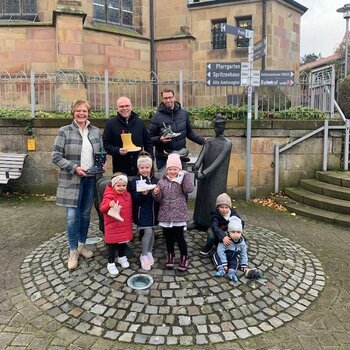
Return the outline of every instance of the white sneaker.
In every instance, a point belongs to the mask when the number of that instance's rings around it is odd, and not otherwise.
[[[115,277],[116,276],[120,273],[119,272],[115,264],[116,263],[108,263],[107,265],[107,269],[111,276]]]
[[[140,261],[142,269],[147,270],[145,271],[149,271],[151,269],[151,265],[149,259],[148,261],[148,257],[144,255],[140,255]]]
[[[118,263],[124,268],[128,268],[130,265],[128,261],[126,256],[123,256],[118,258]]]
[[[147,257],[151,266],[154,265],[154,260],[153,256],[151,252],[148,252],[147,255]]]

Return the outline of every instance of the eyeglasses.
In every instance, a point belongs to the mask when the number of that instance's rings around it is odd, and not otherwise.
[[[174,96],[169,96],[171,97],[161,97],[165,100],[170,100],[174,98]]]
[[[121,106],[116,106],[121,109],[128,108],[131,106],[129,105],[119,105]]]

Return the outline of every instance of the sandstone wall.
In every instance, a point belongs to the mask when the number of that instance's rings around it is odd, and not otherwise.
[[[42,193],[55,194],[57,179],[57,169],[51,162],[51,149],[59,127],[69,121],[55,120],[35,120],[33,129],[36,146],[36,151],[27,151],[27,139],[33,137],[23,134],[29,122],[23,121],[0,120],[0,152],[28,153],[24,168],[22,177],[18,180],[9,183],[11,189],[31,193]],[[282,122],[274,121],[252,121],[251,157],[251,197],[266,195],[274,191],[274,144],[281,144],[299,137],[321,126],[322,122],[308,122],[286,121]],[[315,171],[322,168],[323,135],[320,133],[285,152],[280,155],[280,188],[297,185],[300,179],[314,177]],[[245,122],[228,122],[225,134],[233,143],[227,185],[228,191],[238,198],[245,198],[246,150],[246,129]],[[328,154],[328,169],[339,169],[341,154],[341,131],[330,131]],[[195,130],[203,136],[215,136],[212,128],[198,128],[195,123]],[[200,146],[188,141],[188,146],[192,155],[198,155],[200,151]],[[104,120],[96,120],[92,123],[101,128],[102,133],[105,124]],[[111,174],[110,166],[106,175]]]

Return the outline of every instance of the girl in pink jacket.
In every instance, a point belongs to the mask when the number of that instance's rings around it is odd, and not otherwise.
[[[167,249],[167,257],[166,266],[169,270],[174,268],[175,254],[174,244],[177,243],[181,254],[178,269],[180,271],[186,271],[189,265],[189,259],[187,249],[187,244],[184,235],[184,229],[189,219],[187,204],[187,195],[193,191],[194,186],[189,173],[182,170],[182,165],[179,155],[173,153],[168,156],[166,167],[166,173],[162,179],[158,182],[157,187],[153,190],[152,194],[154,198],[160,205],[158,216],[159,224],[163,229],[163,233],[165,237]]]
[[[102,201],[99,207],[104,216],[104,236],[108,249],[108,259],[107,270],[112,276],[116,276],[119,272],[115,264],[116,251],[118,251],[118,263],[124,268],[129,267],[129,263],[125,254],[126,243],[131,241],[133,237],[132,222],[133,222],[132,213],[132,203],[131,194],[127,190],[127,185],[128,179],[126,175],[122,173],[115,173],[110,184],[106,186]]]

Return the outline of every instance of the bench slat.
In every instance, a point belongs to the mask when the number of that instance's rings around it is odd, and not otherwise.
[[[0,184],[7,184],[10,179],[17,179],[21,176],[24,162],[27,155],[28,154],[18,154],[0,153]]]

